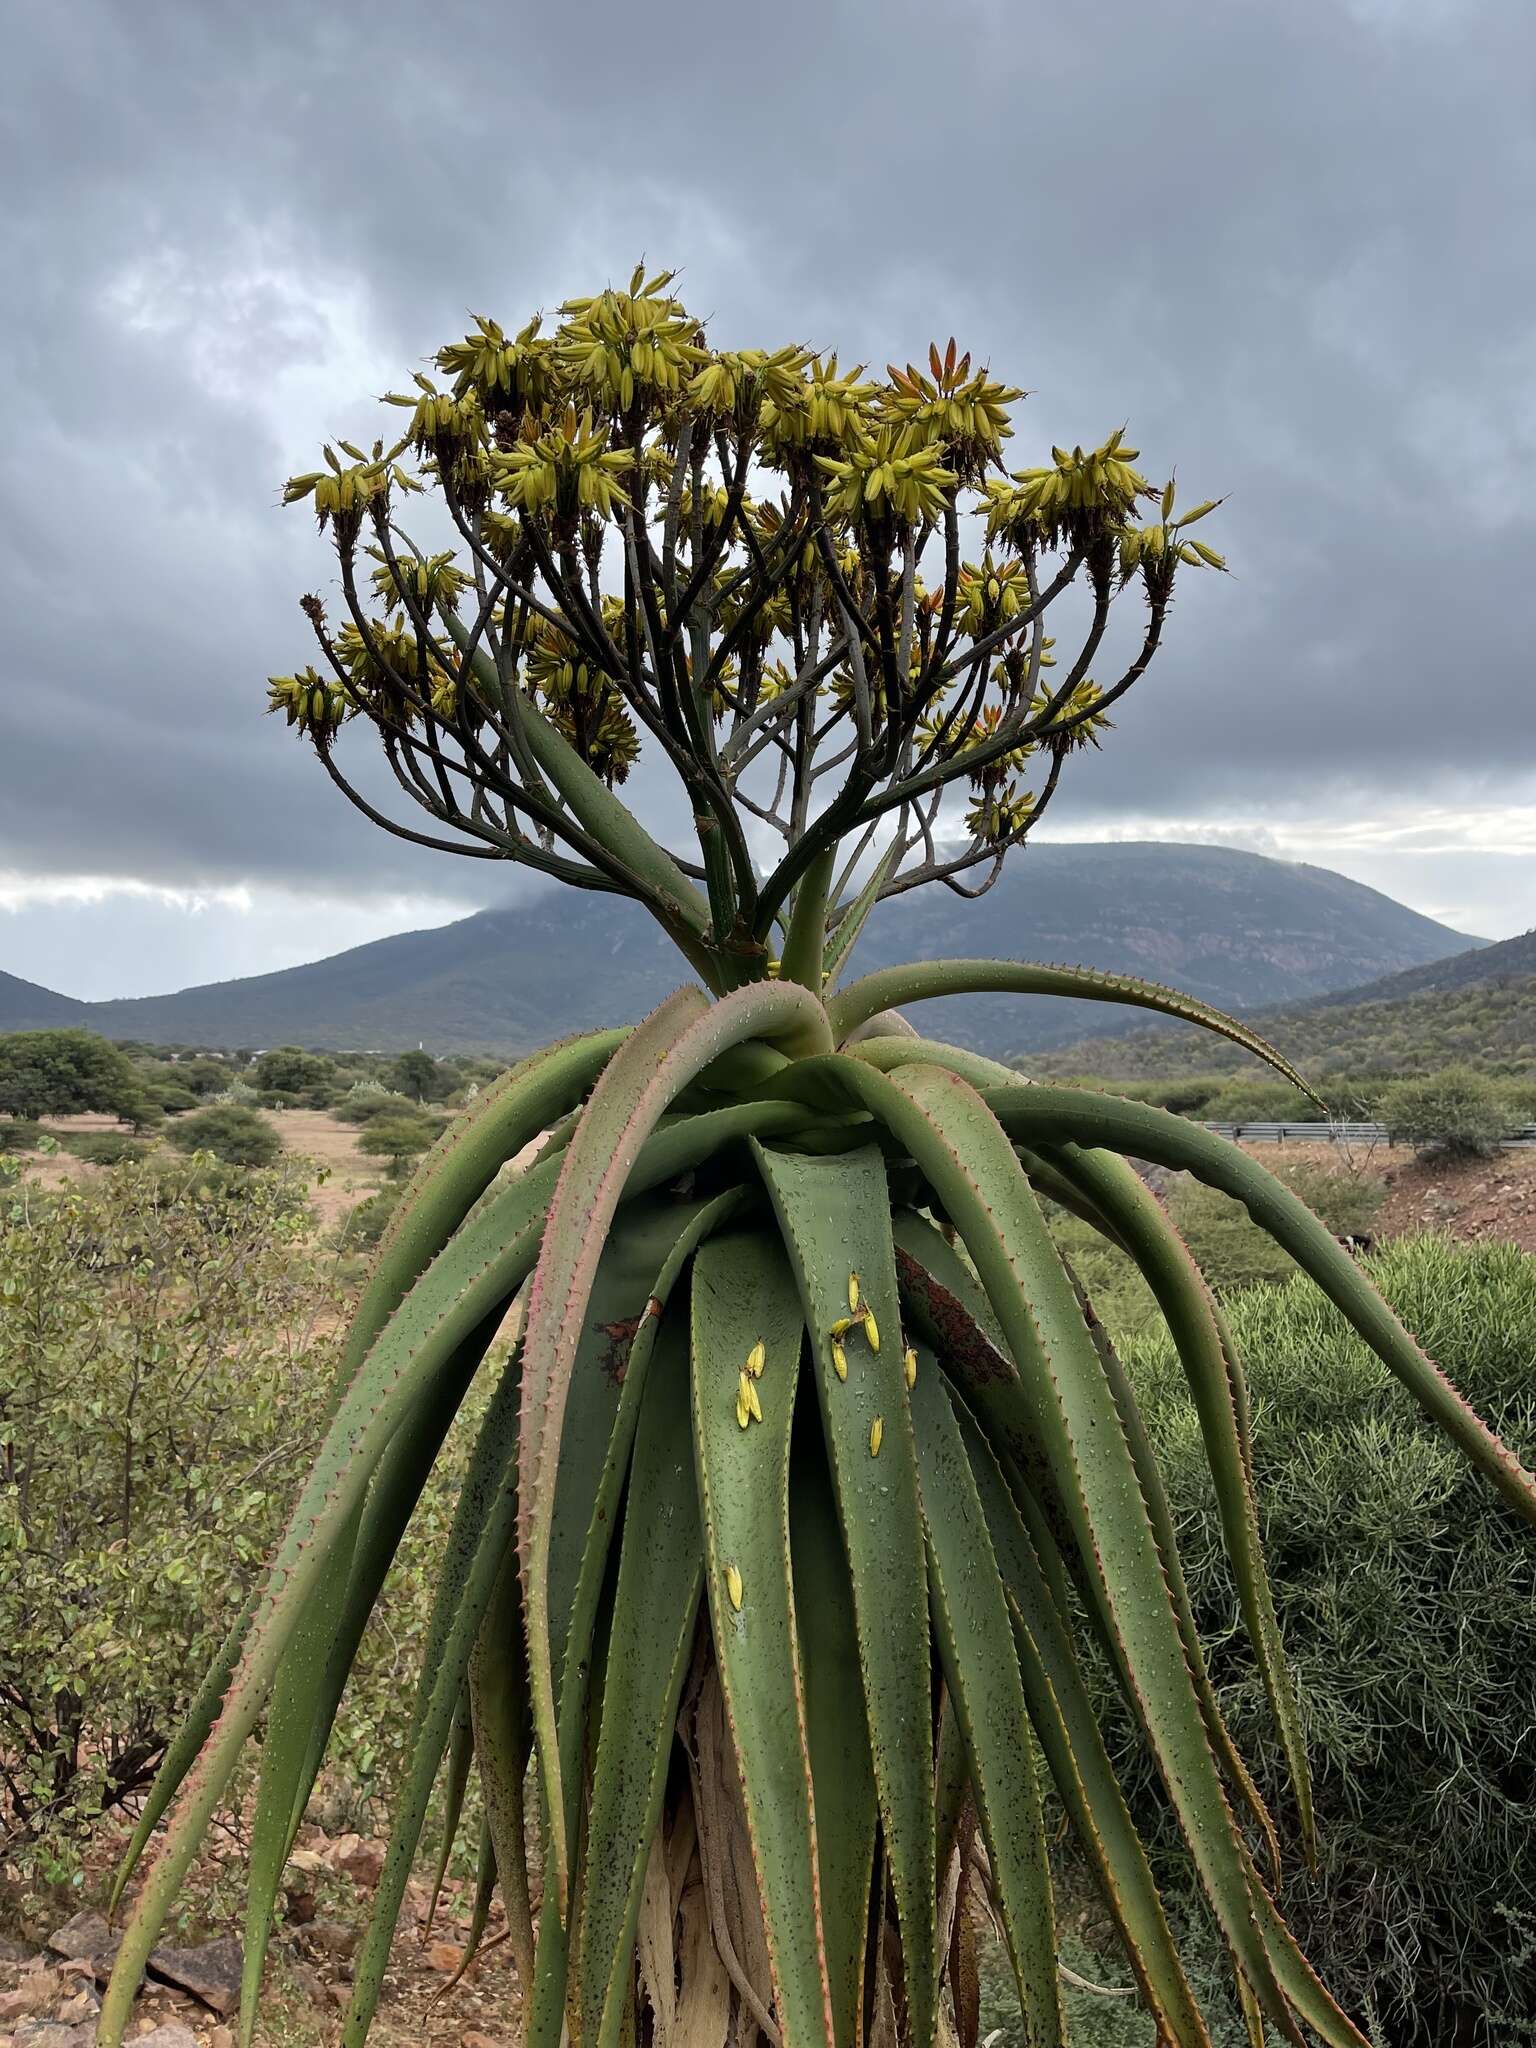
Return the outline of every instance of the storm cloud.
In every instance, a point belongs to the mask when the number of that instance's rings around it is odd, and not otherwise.
[[[683,269],[682,291],[719,342],[799,340],[883,365],[950,333],[1027,390],[1009,453],[1020,461],[1127,421],[1151,471],[1215,496],[1232,577],[1191,579],[1161,658],[1052,813],[1056,830],[1223,836],[1340,866],[1464,927],[1513,930],[1536,919],[1527,805],[1536,794],[1532,573],[1536,555],[1536,17],[1517,0],[1251,0],[1251,4],[842,4],[583,6],[225,4],[12,0],[3,86],[6,427],[0,458],[7,603],[0,706],[0,964],[80,993],[129,992],[132,933],[152,947],[168,904],[256,905],[262,941],[241,953],[241,915],[205,913],[205,974],[261,967],[512,892],[514,871],[414,854],[356,819],[263,705],[263,677],[308,658],[294,598],[332,573],[312,525],[277,498],[326,433],[372,438],[378,395],[482,310],[509,321],[627,272],[639,255]],[[113,964],[94,979],[67,905],[111,903]]]

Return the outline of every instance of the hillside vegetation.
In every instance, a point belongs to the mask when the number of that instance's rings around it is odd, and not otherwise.
[[[1483,981],[1470,979],[1389,999],[1366,995],[1261,1011],[1247,1019],[1320,1085],[1339,1077],[1390,1076],[1461,1062],[1510,1078],[1536,1079],[1536,974]],[[1208,1073],[1259,1072],[1250,1056],[1203,1033],[1177,1026],[1088,1039],[1039,1054],[1014,1048],[1038,1074],[1092,1073],[1106,1079],[1149,1080]],[[1462,956],[1470,967],[1479,955]]]

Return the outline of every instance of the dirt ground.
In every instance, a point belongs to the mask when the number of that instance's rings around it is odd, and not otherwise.
[[[357,1148],[355,1129],[322,1111],[291,1109],[261,1112],[277,1129],[287,1152],[315,1164],[311,1198],[321,1230],[329,1231],[360,1201],[378,1190],[382,1181],[381,1162],[369,1158]],[[27,1154],[29,1168],[44,1186],[103,1170],[62,1152],[50,1158]],[[45,1120],[43,1127],[61,1136],[94,1131],[122,1132],[123,1126],[108,1115],[86,1114]]]
[[[332,1837],[310,1825],[302,1829],[288,1867],[262,1995],[259,2038],[267,2048],[333,2048],[350,1998],[355,1959],[384,1862],[385,1844],[350,1834]],[[499,1900],[494,1904],[479,1951],[457,1982],[471,1917],[472,1882],[449,1879],[429,1924],[429,1888],[418,1876],[409,1882],[370,2040],[384,2048],[511,2048],[523,2038],[522,1998]],[[60,1959],[73,1919],[66,1904],[49,1912],[39,1900],[18,1938],[0,1939],[0,2043],[9,2043],[14,2018],[61,2021],[57,2048],[74,2048],[88,2040],[107,1958],[93,1966]],[[240,1917],[235,1895],[242,1881],[246,1842],[223,1832],[215,1836],[189,1879],[190,1924],[168,1944],[194,1947],[211,1935],[226,1940]],[[233,1975],[224,1967],[217,2006],[151,1978],[141,1990],[129,2030],[130,2041],[159,2027],[184,2027],[201,2048],[234,2048]],[[126,1840],[126,1827],[103,1827],[92,1847],[87,1891],[100,1897]],[[97,1952],[82,1941],[79,1953]]]
[[[1264,1144],[1245,1148],[1270,1167],[1302,1159],[1338,1171],[1355,1171],[1386,1181],[1387,1195],[1374,1227],[1378,1236],[1391,1237],[1438,1231],[1471,1241],[1506,1241],[1536,1255],[1536,1147],[1506,1149],[1487,1159],[1420,1161],[1410,1148]]]

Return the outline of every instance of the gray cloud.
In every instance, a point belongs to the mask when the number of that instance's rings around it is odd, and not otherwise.
[[[276,489],[325,431],[372,435],[375,395],[482,308],[507,319],[627,269],[638,253],[685,266],[685,292],[719,338],[801,338],[884,363],[950,330],[1035,394],[1019,409],[1018,456],[1129,420],[1151,467],[1231,498],[1222,520],[1232,579],[1201,578],[1103,757],[1083,764],[1056,815],[1087,831],[1128,812],[1152,821],[1514,803],[1532,795],[1529,471],[1536,445],[1536,136],[1529,117],[1536,25],[1520,3],[1294,0],[1288,5],[1044,8],[790,3],[755,11],[668,0],[646,9],[281,1],[253,10],[140,0],[36,0],[8,35],[4,217],[8,426],[0,462],[10,604],[0,687],[0,871],[124,875],[171,886],[326,884],[332,895],[507,894],[511,872],[414,855],[355,819],[281,727],[260,717],[263,675],[308,657],[293,599],[328,573],[326,552]]]

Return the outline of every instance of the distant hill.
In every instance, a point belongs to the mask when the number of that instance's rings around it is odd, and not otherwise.
[[[1355,989],[1339,991],[1318,1000],[1320,1004],[1334,1005],[1367,1002],[1392,1002],[1424,994],[1454,991],[1476,985],[1501,984],[1523,981],[1536,977],[1536,928],[1509,939],[1477,946],[1469,950],[1376,979]]]
[[[1316,1081],[1334,1073],[1411,1072],[1459,1061],[1510,1074],[1536,1074],[1536,930],[1300,1003],[1263,1011],[1247,1019]],[[1083,1072],[1111,1079],[1153,1079],[1246,1066],[1249,1056],[1190,1027],[1157,1025],[1084,1039],[1049,1051],[1036,1065],[1056,1073]]]
[[[1086,964],[1166,982],[1224,1007],[1271,1006],[1419,965],[1469,943],[1466,937],[1331,871],[1227,849],[1156,843],[1038,844],[1012,862],[995,890],[973,905],[935,887],[881,905],[858,949],[860,968],[961,953]],[[0,988],[0,1028],[77,1021],[112,1037],[197,1045],[399,1048],[423,1042],[431,1049],[518,1052],[564,1033],[640,1016],[685,976],[684,967],[641,911],[617,898],[561,890],[432,930],[403,934],[293,969],[149,998],[84,1004],[12,981]],[[1080,1037],[1107,1014],[1100,1005],[982,996],[929,1004],[921,1012],[924,1028],[992,1052],[1059,1044]],[[68,1015],[25,1010],[28,1003],[61,1005]]]
[[[33,983],[0,971],[0,1031],[13,1031],[82,1024],[87,1021],[90,1006],[75,999],[63,996]]]

